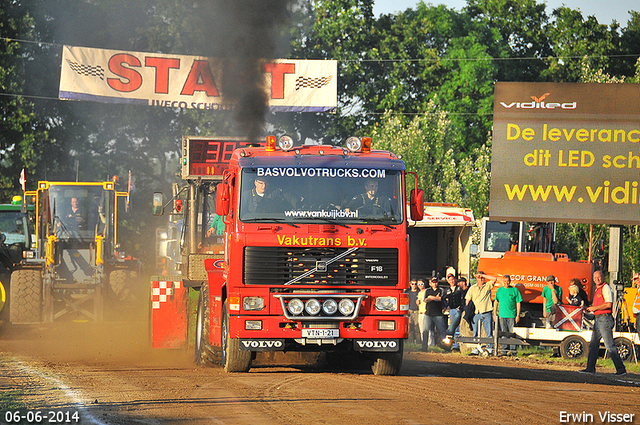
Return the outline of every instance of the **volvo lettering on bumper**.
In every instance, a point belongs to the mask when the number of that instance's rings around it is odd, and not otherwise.
[[[399,340],[395,339],[387,340],[354,340],[354,349],[357,351],[365,351],[388,352],[398,352],[400,345]]]
[[[240,349],[244,351],[277,351],[284,350],[284,339],[240,339]]]

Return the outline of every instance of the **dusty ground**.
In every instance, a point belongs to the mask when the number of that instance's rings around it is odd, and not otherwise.
[[[328,372],[304,366],[259,365],[246,374],[226,374],[219,368],[200,368],[193,365],[191,351],[158,352],[149,349],[146,323],[91,325],[0,327],[0,392],[21,389],[27,394],[24,399],[31,411],[60,411],[79,412],[82,424],[169,424],[178,423],[201,424],[420,424],[561,424],[561,412],[593,414],[593,420],[569,422],[574,423],[601,423],[599,412],[634,414],[633,423],[640,424],[640,374],[631,374],[615,380],[610,369],[591,377],[577,373],[579,364],[563,364],[533,359],[471,357],[453,353],[446,354],[407,352],[400,376],[380,377],[365,371]],[[7,412],[0,412],[0,423],[5,423]]]

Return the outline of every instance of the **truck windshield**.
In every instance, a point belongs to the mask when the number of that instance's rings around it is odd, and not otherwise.
[[[484,243],[484,250],[491,252],[505,252],[517,249],[519,240],[520,224],[519,222],[509,222],[487,221],[486,225]]]
[[[94,241],[96,233],[104,235],[105,230],[111,226],[109,222],[110,212],[113,207],[109,199],[108,192],[104,190],[102,186],[58,185],[51,185],[49,189],[49,197],[48,202],[52,212],[55,232],[59,240],[69,240]]]
[[[358,169],[315,167],[247,167],[242,170],[240,209],[239,217],[243,222],[262,221],[325,223],[329,222],[340,224],[369,222],[395,226],[403,221],[401,174],[399,170],[379,169]]]
[[[16,243],[26,243],[27,217],[19,211],[0,211],[0,232],[6,236],[5,244],[9,245]]]

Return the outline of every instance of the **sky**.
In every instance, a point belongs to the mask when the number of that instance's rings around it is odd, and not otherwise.
[[[628,10],[640,11],[640,2],[637,0],[615,0],[611,1],[595,0],[546,0],[547,8],[547,15],[550,15],[553,9],[564,5],[572,9],[580,9],[584,17],[595,15],[600,24],[610,24],[614,18],[622,27],[625,27],[629,18]],[[419,0],[375,0],[374,7],[374,15],[394,13],[410,8],[414,8],[419,2]],[[466,0],[425,0],[425,3],[439,4],[443,4],[450,8],[459,10],[466,5]]]

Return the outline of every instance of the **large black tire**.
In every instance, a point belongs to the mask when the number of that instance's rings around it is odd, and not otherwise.
[[[210,366],[220,363],[220,358],[219,351],[215,350],[209,343],[209,329],[210,321],[208,288],[208,284],[206,283],[200,287],[197,310],[195,336],[195,363],[202,366]]]
[[[138,273],[134,271],[126,269],[117,269],[110,272],[108,278],[109,289],[108,294],[109,300],[113,302],[118,302],[131,301],[135,299],[135,294],[133,290],[133,284],[138,280]]]
[[[566,338],[561,342],[560,347],[560,352],[561,356],[565,359],[573,360],[582,358],[586,356],[588,352],[588,344],[581,336],[577,335],[571,335]]]
[[[240,350],[239,339],[231,337],[229,331],[229,317],[227,307],[227,303],[225,300],[223,307],[223,317],[221,337],[221,348],[222,364],[225,372],[246,372],[250,369],[252,357],[251,351],[244,351]]]
[[[402,365],[403,355],[403,346],[404,340],[399,340],[399,350],[396,352],[386,353],[388,352],[378,353],[373,363],[372,368],[374,375],[389,375],[394,376],[398,374]]]
[[[43,304],[43,287],[41,271],[36,269],[17,269],[12,274],[10,293],[10,321],[15,324],[36,323],[42,322]]]
[[[623,337],[619,337],[614,339],[614,343],[617,347],[620,358],[624,361],[630,361],[634,360],[634,353],[633,351],[635,348],[633,344],[629,339]]]

